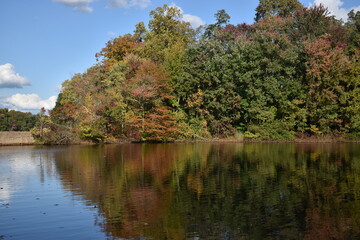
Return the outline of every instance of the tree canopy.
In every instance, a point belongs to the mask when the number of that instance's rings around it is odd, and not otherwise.
[[[38,118],[37,116],[29,112],[26,113],[14,110],[10,110],[6,108],[2,108],[1,110],[0,108],[0,131],[28,131],[34,127],[37,122]]]
[[[302,6],[302,4],[297,0],[260,0],[258,5],[256,9],[256,13],[255,20],[257,22],[264,18],[274,16],[286,17],[290,17],[295,11],[299,10]]]
[[[211,137],[227,137],[241,134],[248,139],[292,139],[299,136],[316,136],[326,134],[337,134],[355,137],[360,136],[360,75],[359,12],[350,11],[348,22],[344,23],[333,18],[323,6],[304,7],[296,0],[260,0],[256,13],[254,24],[229,24],[230,17],[225,10],[219,10],[215,15],[215,23],[194,30],[189,23],[183,21],[180,9],[166,4],[151,11],[149,23],[138,22],[133,33],[117,37],[107,42],[102,50],[96,55],[98,62],[84,73],[76,74],[64,83],[55,108],[51,111],[44,127],[54,134],[58,130],[71,132],[72,136],[97,142],[111,141],[115,139],[129,139],[137,141],[171,141],[179,139],[199,139]]]

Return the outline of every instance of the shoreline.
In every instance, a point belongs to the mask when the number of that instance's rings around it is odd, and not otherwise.
[[[302,137],[296,138],[292,140],[255,140],[239,138],[217,138],[199,139],[177,140],[169,142],[144,142],[134,141],[130,139],[118,139],[114,141],[101,143],[96,143],[85,141],[76,142],[69,144],[62,144],[65,145],[90,145],[113,144],[146,143],[314,143],[360,143],[360,139],[346,139],[346,135],[332,136],[334,135],[328,135],[326,136],[316,136]],[[48,144],[42,144],[37,142],[32,136],[30,132],[17,132],[0,132],[0,146],[25,146],[38,145],[40,146]]]

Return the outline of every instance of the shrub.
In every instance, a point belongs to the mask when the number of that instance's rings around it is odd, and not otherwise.
[[[293,140],[294,138],[294,133],[291,129],[291,125],[290,127],[289,124],[279,121],[275,121],[267,123],[263,123],[259,125],[255,125],[253,124],[248,126],[247,130],[244,135],[245,139],[256,140]]]

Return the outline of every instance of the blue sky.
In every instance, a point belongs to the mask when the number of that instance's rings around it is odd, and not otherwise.
[[[24,0],[0,0],[0,7],[0,106],[23,111],[31,111],[35,113],[42,107],[49,109],[53,107],[63,81],[70,78],[76,73],[83,72],[89,67],[96,63],[95,53],[99,52],[108,40],[122,34],[132,33],[135,24],[141,21],[148,22],[149,18],[149,12],[153,9],[164,4],[175,5],[182,9],[185,20],[189,21],[194,25],[213,23],[216,10],[225,9],[231,17],[231,23],[236,24],[244,22],[252,24],[255,13],[255,9],[258,4],[258,0],[228,0],[216,1],[196,0],[192,1],[186,0],[167,1],[163,0]],[[347,13],[351,8],[360,11],[360,2],[356,0],[324,0],[306,1],[300,0],[305,6],[322,3],[338,18],[346,18]]]

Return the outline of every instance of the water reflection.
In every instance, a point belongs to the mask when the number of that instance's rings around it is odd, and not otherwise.
[[[27,180],[35,176],[39,176],[38,180],[42,183],[44,183],[45,176],[49,176],[53,177],[56,176],[55,169],[53,162],[53,151],[46,150],[32,146],[16,147],[6,147],[2,146],[0,153],[0,204],[5,205],[3,204],[9,205],[14,194],[23,189],[27,182]]]
[[[99,219],[104,219],[96,223],[111,237],[118,238],[179,239],[244,239],[284,238],[296,239],[300,238],[315,239],[351,239],[360,237],[360,152],[359,145],[343,144],[334,145],[256,144],[128,144],[130,145],[79,146],[70,147],[65,151],[55,152],[56,168],[61,177],[63,186],[74,195],[81,196],[90,207],[98,208]]]

